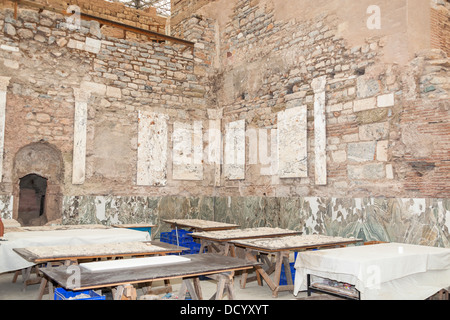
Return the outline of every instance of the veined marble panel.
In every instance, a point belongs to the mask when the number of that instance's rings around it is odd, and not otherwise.
[[[202,219],[239,224],[242,228],[261,227],[277,227],[300,231],[306,234],[320,234],[332,236],[361,238],[365,241],[381,241],[406,243],[450,248],[450,199],[358,198],[292,197],[208,197],[182,197],[172,196],[156,197],[134,196],[127,197],[111,196],[72,196],[64,198],[63,211],[63,224],[74,224],[152,223],[158,225],[152,234],[156,235],[162,230],[169,230],[165,223],[159,223],[160,219]],[[11,204],[6,211],[12,211]]]
[[[203,126],[201,121],[195,121],[193,124],[177,122],[174,123],[173,140],[173,180],[203,180]]]
[[[13,217],[13,196],[11,195],[0,195],[0,217],[3,219],[12,219]]]
[[[280,178],[291,178],[308,177],[307,163],[307,105],[289,109],[279,113],[278,114],[278,172]]]
[[[224,170],[225,178],[229,180],[240,180],[245,179],[245,175],[246,151],[245,142],[246,138],[245,133],[245,120],[238,120],[240,121],[231,122],[226,124],[225,137],[225,155]]]
[[[137,184],[145,186],[165,186],[167,183],[167,169],[168,147],[168,127],[167,123],[168,119],[168,115],[157,113],[139,111],[138,145],[137,158]]]

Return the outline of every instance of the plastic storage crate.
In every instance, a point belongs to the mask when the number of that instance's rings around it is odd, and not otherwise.
[[[192,242],[189,245],[191,255],[192,254],[196,254],[200,253],[201,244],[200,243]]]
[[[287,277],[285,271],[284,265],[282,265],[282,267],[280,275],[280,285],[287,285]],[[294,264],[296,263],[290,263],[290,269],[292,276],[292,280],[294,283],[295,275],[295,271]]]
[[[160,241],[166,243],[171,243],[171,236],[170,238],[171,233],[169,232],[161,232],[160,235]]]
[[[56,288],[54,292],[54,299],[57,300],[106,300],[105,296],[99,294],[92,290],[80,291],[68,291],[62,288]],[[84,295],[79,298],[77,298],[77,296],[81,296],[79,295]],[[90,297],[86,297],[86,295],[88,296]]]

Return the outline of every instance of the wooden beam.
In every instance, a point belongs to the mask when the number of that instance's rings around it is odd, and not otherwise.
[[[164,41],[168,41],[179,44],[182,44],[193,49],[194,43],[186,40],[170,36],[156,32],[121,23],[107,19],[92,15],[87,14],[80,12],[80,18],[90,21],[96,21],[101,24],[110,26],[118,28],[127,31],[148,36],[149,37]],[[72,15],[72,13],[68,13],[64,10],[46,6],[29,1],[23,0],[11,0],[17,4],[22,4],[31,7],[58,13],[67,16]]]

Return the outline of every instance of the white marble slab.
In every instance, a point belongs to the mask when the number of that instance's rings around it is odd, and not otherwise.
[[[193,125],[189,123],[174,122],[173,141],[173,180],[203,180],[203,125],[201,121],[194,121]]]
[[[168,134],[168,116],[164,114],[159,113],[139,111],[138,146],[137,171],[137,185],[150,186],[165,186],[167,183]]]
[[[113,260],[97,262],[81,263],[80,267],[85,269],[91,272],[100,272],[123,269],[142,267],[147,267],[169,265],[182,263],[186,263],[192,260],[189,258],[178,256],[161,256],[159,257],[137,258],[131,259]]]
[[[0,77],[0,182],[2,181],[3,171],[3,161],[4,149],[5,129],[6,111],[7,91],[7,87],[9,84],[10,78],[8,77]]]
[[[315,164],[315,185],[327,185],[327,170],[326,147],[327,140],[326,135],[326,123],[325,104],[326,96],[325,91],[327,79],[325,75],[314,79],[312,82],[312,87],[315,93],[314,100],[314,132]]]
[[[308,176],[307,159],[307,106],[300,106],[283,111],[278,113],[278,172],[280,178],[293,178],[306,177]]]
[[[87,132],[87,117],[88,101],[90,96],[90,92],[82,89],[74,88],[75,104],[74,127],[73,161],[72,184],[77,185],[83,184],[85,180],[86,166],[86,154]]]
[[[245,131],[245,120],[240,120],[232,122],[226,124],[225,133],[225,155],[224,170],[225,178],[229,180],[240,180],[245,179],[245,175],[246,151],[245,142],[246,138]]]

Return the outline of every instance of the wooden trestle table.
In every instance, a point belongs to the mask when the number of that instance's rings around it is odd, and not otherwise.
[[[50,267],[41,269],[45,276],[54,281],[59,285],[67,289],[75,291],[113,287],[115,292],[114,299],[126,300],[131,299],[136,299],[137,295],[133,284],[145,283],[160,280],[181,279],[183,280],[180,291],[179,299],[184,299],[186,292],[189,292],[193,300],[203,300],[199,278],[200,276],[204,276],[212,278],[218,281],[217,290],[213,297],[216,299],[222,299],[224,291],[228,292],[228,299],[234,299],[234,289],[233,278],[235,272],[250,269],[260,263],[247,261],[243,259],[214,254],[193,254],[193,255],[182,256],[191,260],[187,262],[170,264],[163,266],[143,266],[119,270],[108,270],[93,272],[90,270],[85,270],[80,264],[79,273],[79,281],[69,281],[73,272],[68,272],[68,268],[73,266]],[[148,259],[157,259],[158,257]]]
[[[185,248],[157,241],[143,241],[141,242],[132,242],[116,243],[96,244],[69,246],[71,245],[59,246],[36,247],[20,248],[13,248],[15,252],[28,261],[38,265],[46,265],[47,268],[63,264],[66,266],[72,265],[76,265],[81,261],[86,260],[119,259],[132,257],[159,256],[163,256],[173,253],[181,253]],[[53,298],[53,285],[46,277],[42,277],[40,289],[37,299],[41,299],[48,284],[50,298]],[[172,288],[167,280],[165,286],[162,290],[166,292],[171,292]]]
[[[239,225],[219,222],[199,219],[167,219],[162,221],[170,225],[172,229],[185,228],[191,231],[197,232],[212,231],[229,230],[239,228]]]
[[[227,255],[236,256],[235,249],[232,241],[237,240],[264,238],[272,238],[289,236],[302,234],[300,233],[302,232],[278,228],[263,227],[259,228],[252,228],[218,231],[201,232],[189,234],[189,235],[200,240],[201,244],[200,252],[204,252],[205,248],[207,248],[209,253],[215,252]]]
[[[298,236],[290,236],[278,238],[252,239],[230,241],[234,246],[245,248],[245,257],[248,261],[252,261],[256,262],[258,258],[264,262],[264,266],[259,265],[255,266],[256,276],[252,278],[248,278],[248,271],[244,271],[241,280],[241,288],[245,288],[247,282],[257,280],[259,285],[262,285],[262,278],[266,282],[272,291],[273,297],[277,297],[279,292],[284,291],[293,291],[294,287],[289,260],[291,251],[301,251],[318,249],[323,248],[342,247],[364,241],[360,239],[335,237],[319,235],[300,235]],[[280,285],[280,277],[283,264],[284,266],[287,284],[285,285]],[[275,255],[275,261],[269,257]],[[273,278],[269,277],[273,273]]]

